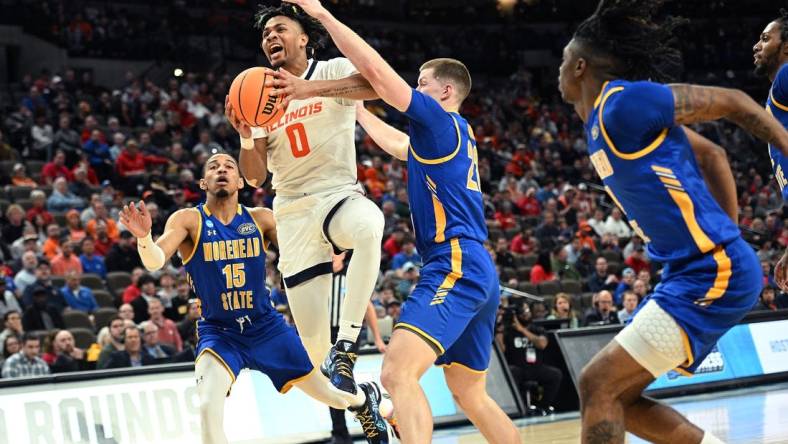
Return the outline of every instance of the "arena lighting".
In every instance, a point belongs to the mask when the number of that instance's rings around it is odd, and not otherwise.
[[[181,77],[185,74],[184,73],[183,69],[179,68],[175,68],[177,69],[174,69],[173,73],[175,77]]]
[[[500,11],[504,13],[511,13],[513,10],[517,2],[517,0],[497,0],[499,12]]]

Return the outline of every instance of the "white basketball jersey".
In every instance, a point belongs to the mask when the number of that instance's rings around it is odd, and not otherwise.
[[[354,134],[356,117],[355,104],[352,100],[318,97],[305,100],[294,100],[289,103],[286,113],[276,123],[260,128],[253,128],[253,138],[267,137],[268,156],[267,166],[272,175],[272,185],[278,195],[289,196],[321,192],[357,184],[357,171]],[[347,58],[336,58],[328,61],[317,61],[310,59],[306,70],[301,77],[310,80],[334,80],[347,77],[358,72]]]

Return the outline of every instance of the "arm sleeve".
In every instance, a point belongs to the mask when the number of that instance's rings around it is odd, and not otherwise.
[[[779,70],[771,89],[770,93],[772,98],[773,103],[783,109],[788,110],[788,64],[784,64]]]
[[[675,112],[674,97],[670,88],[665,85],[649,82],[635,82],[625,86],[621,92],[611,94],[604,104],[603,113],[600,117],[607,134],[613,142],[617,150],[624,153],[631,153],[641,150],[653,142],[663,130],[674,126]]]
[[[456,149],[459,142],[459,135],[458,124],[452,116],[440,106],[435,99],[412,88],[412,95],[410,104],[404,114],[410,119],[410,126],[411,146],[418,156],[430,159],[440,158],[451,153]]]
[[[254,139],[259,139],[266,138],[267,134],[266,130],[262,127],[251,127],[251,134],[252,134],[251,138]]]

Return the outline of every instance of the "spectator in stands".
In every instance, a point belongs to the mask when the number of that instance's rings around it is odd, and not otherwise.
[[[386,315],[392,318],[393,322],[392,326],[397,323],[399,319],[401,312],[401,303],[398,299],[393,299],[386,304]]]
[[[633,317],[640,300],[638,295],[633,291],[625,291],[623,295],[623,308],[617,312],[619,323],[624,324]]]
[[[143,336],[143,349],[151,356],[155,359],[156,363],[164,363],[171,362],[176,352],[171,346],[161,343],[159,339],[160,330],[158,326],[151,321],[145,321],[140,324]]]
[[[127,320],[133,322],[134,316],[134,310],[133,306],[129,303],[123,303],[118,310],[118,316],[122,318],[125,322]]]
[[[31,129],[32,147],[32,157],[39,159],[48,159],[51,155],[52,146],[54,139],[54,132],[52,126],[47,121],[45,113],[37,113],[34,124]]]
[[[634,284],[636,280],[636,275],[635,271],[631,268],[625,268],[622,272],[622,277],[621,282],[619,282],[614,294],[614,302],[616,306],[620,307],[622,302],[622,296],[625,291],[632,290]]]
[[[644,299],[647,295],[649,291],[647,283],[639,279],[636,279],[632,286],[632,290],[638,298],[638,303]]]
[[[28,221],[38,227],[48,226],[54,222],[54,217],[46,209],[46,195],[44,191],[40,190],[32,190],[30,196],[32,203],[32,207],[27,212],[26,216]]]
[[[397,224],[400,220],[399,216],[395,213],[396,208],[394,202],[390,201],[384,201],[381,207],[384,217],[384,235],[387,236],[392,233]]]
[[[94,238],[95,248],[95,253],[105,258],[112,248],[117,243],[113,239],[109,237],[108,228],[106,221],[101,220],[96,223],[96,233]],[[106,265],[106,258],[105,263]]]
[[[90,132],[90,139],[85,142],[82,147],[84,152],[88,157],[88,161],[90,165],[95,171],[99,179],[103,180],[111,178],[114,167],[113,160],[109,147],[106,143],[102,131],[95,129]]]
[[[38,185],[32,178],[27,175],[25,167],[23,163],[16,163],[13,168],[11,180],[11,185],[18,187],[25,187],[36,188]]]
[[[66,212],[66,218],[67,240],[76,244],[79,243],[86,238],[87,234],[80,219],[80,215],[79,210],[73,209]]]
[[[75,342],[72,333],[67,330],[60,330],[54,333],[52,341],[52,350],[53,358],[52,362],[48,362],[52,374],[85,370],[87,367],[85,351],[75,346]]]
[[[132,271],[131,276],[131,282],[124,290],[122,294],[122,303],[130,303],[138,297],[139,297],[141,293],[139,283],[139,278],[145,274],[145,270],[141,267],[137,267]]]
[[[6,312],[12,311],[21,312],[22,310],[18,300],[14,292],[8,289],[6,280],[0,277],[0,316],[4,316]]]
[[[545,320],[549,314],[548,310],[545,303],[541,301],[536,301],[531,304],[531,314],[532,320]]]
[[[20,337],[13,334],[5,337],[2,341],[2,346],[1,344],[2,350],[0,356],[0,369],[2,369],[3,364],[8,358],[14,354],[19,352],[21,348],[21,344]]]
[[[535,243],[535,239],[532,235],[532,230],[525,225],[524,225],[518,234],[516,234],[512,240],[510,248],[511,252],[516,254],[523,255],[534,253],[538,247]]]
[[[515,257],[510,251],[510,247],[506,237],[502,236],[497,240],[494,252],[495,252],[495,263],[501,267],[509,267],[513,268],[516,267],[516,262]]]
[[[32,295],[32,303],[25,311],[22,318],[23,327],[26,331],[43,330],[51,330],[57,328],[65,328],[60,312],[62,312],[47,302],[51,293],[45,288],[40,286],[34,285],[29,290]]]
[[[130,302],[134,310],[134,322],[138,324],[149,319],[150,315],[148,311],[150,301],[157,299],[156,294],[156,283],[155,278],[147,274],[143,274],[137,281],[137,285],[140,291],[140,295]]]
[[[544,409],[549,409],[553,404],[561,383],[563,376],[560,370],[544,363],[543,351],[548,346],[548,339],[543,328],[532,324],[531,310],[527,304],[521,303],[511,307],[503,316],[503,332],[501,340],[505,357],[513,376],[519,387],[522,381],[536,381],[543,389],[543,396],[535,404]]]
[[[401,268],[406,263],[410,262],[417,265],[421,265],[422,261],[421,257],[417,251],[416,252],[415,241],[410,237],[406,237],[403,241],[401,250],[391,259],[391,269],[396,270]]]
[[[127,195],[140,195],[142,190],[139,187],[144,187],[148,169],[151,166],[168,164],[168,160],[157,156],[143,155],[139,150],[138,141],[131,139],[126,142],[126,147],[121,153],[116,162],[116,169],[118,174],[123,181],[123,189]]]
[[[542,223],[535,231],[535,235],[541,247],[550,251],[556,244],[557,239],[560,234],[560,230],[556,223],[556,216],[552,211],[546,210],[544,213],[544,219]]]
[[[80,275],[83,273],[83,269],[81,261],[74,253],[75,244],[71,241],[65,241],[62,246],[61,252],[52,259],[51,266],[52,273],[59,276],[64,276],[70,273]]]
[[[594,251],[588,248],[584,247],[580,249],[580,254],[578,260],[575,265],[575,267],[581,276],[583,281],[586,282],[594,274],[595,270],[595,257],[593,252]]]
[[[90,171],[83,166],[78,164],[72,172],[74,179],[69,185],[69,190],[72,194],[81,199],[83,202],[80,208],[84,208],[85,206],[84,202],[88,202],[87,201],[93,193],[93,188],[99,184],[97,183],[92,183],[90,179]]]
[[[90,288],[80,285],[80,274],[76,272],[69,272],[66,276],[66,284],[61,291],[66,302],[71,309],[82,311],[88,313],[92,313],[99,308],[92,290]]]
[[[552,312],[546,319],[550,320],[561,319],[566,319],[570,321],[569,328],[579,328],[579,318],[577,313],[572,308],[572,299],[569,294],[561,292],[561,293],[556,294]]]
[[[631,231],[628,225],[622,218],[622,214],[619,208],[614,207],[610,215],[605,222],[602,234],[610,234],[614,235],[619,239],[629,238],[631,235]]]
[[[628,267],[634,270],[636,274],[643,270],[646,270],[650,268],[649,263],[646,259],[646,257],[643,246],[636,246],[633,250],[631,254],[626,258],[625,263]]]
[[[759,302],[753,307],[753,311],[775,311],[779,309],[775,299],[775,288],[770,286],[765,286],[762,290],[759,298]]]
[[[112,140],[113,144],[110,146],[110,150],[111,158],[114,163],[120,155],[125,145],[126,137],[122,132],[115,132],[112,136]]]
[[[595,271],[588,280],[587,283],[588,290],[595,293],[604,290],[614,291],[618,284],[618,278],[613,274],[608,272],[608,263],[605,257],[600,256],[596,260]]]
[[[517,227],[517,222],[513,212],[513,206],[512,202],[508,201],[504,201],[502,205],[502,209],[496,212],[494,218],[494,225],[504,231]]]
[[[420,274],[420,267],[410,261],[402,266],[402,280],[397,285],[397,292],[402,300],[406,299],[410,294],[412,289],[417,282]]]
[[[112,352],[108,362],[106,368],[114,368],[137,367],[151,365],[156,363],[155,359],[146,351],[142,348],[141,333],[139,329],[135,326],[126,326],[123,331],[123,336],[124,350]]]
[[[164,306],[159,298],[155,297],[148,300],[148,309],[149,319],[158,329],[158,342],[172,348],[177,352],[183,351],[183,342],[178,330],[177,325],[171,320],[164,316]]]
[[[80,136],[75,130],[71,128],[71,118],[67,115],[62,115],[59,119],[59,126],[54,135],[53,146],[56,150],[60,150],[64,152],[66,156],[66,165],[73,165],[78,161],[82,147]]]
[[[4,328],[2,332],[0,332],[0,347],[3,347],[4,342],[7,337],[12,336],[22,337],[24,333],[22,322],[22,316],[20,311],[15,311],[11,310],[6,312],[3,316]],[[0,350],[1,353],[4,350]]]
[[[105,263],[108,271],[123,271],[131,273],[137,267],[142,266],[139,256],[136,252],[136,247],[133,235],[129,232],[124,230],[121,234],[119,240],[110,250],[107,254],[105,259]]]
[[[97,237],[98,233],[98,224],[102,222],[106,225],[107,236],[112,240],[117,242],[120,237],[120,232],[114,219],[110,217],[105,204],[100,200],[95,200],[92,204],[93,216],[86,224],[86,230],[87,234],[93,237]]]
[[[96,368],[101,369],[107,368],[111,354],[114,352],[124,350],[123,338],[124,320],[118,316],[113,316],[108,322],[107,328],[109,341],[101,350],[97,361]]]
[[[558,276],[552,269],[551,257],[550,253],[546,251],[543,251],[538,254],[537,260],[531,270],[530,277],[530,283],[537,285],[542,282],[558,280]]]
[[[223,150],[221,146],[215,142],[211,140],[211,134],[209,130],[202,130],[199,134],[199,138],[198,142],[192,149],[192,154],[196,156],[202,153],[208,154],[209,156],[215,153]]]
[[[105,280],[107,272],[103,257],[95,253],[95,241],[90,237],[85,237],[80,244],[80,249],[82,253],[79,258],[84,273],[90,273],[98,275]]]
[[[200,305],[199,299],[190,299],[187,306],[188,310],[186,316],[177,324],[178,332],[183,342],[184,349],[190,347],[195,350],[197,346],[197,335],[196,322],[201,318]]]
[[[569,261],[569,254],[567,248],[558,246],[553,252],[551,263],[551,269],[558,275],[561,280],[580,280],[582,277],[571,261]],[[566,245],[571,247],[571,244]]]
[[[593,304],[593,308],[589,310],[586,314],[583,322],[583,326],[593,326],[613,324],[618,324],[619,322],[618,318],[614,309],[613,298],[611,293],[607,290],[603,290],[594,295]]]
[[[51,280],[51,266],[45,261],[40,261],[37,266],[35,271],[36,281],[28,287],[23,295],[22,302],[23,306],[28,307],[32,304],[33,298],[33,289],[42,289],[47,292],[47,303],[59,312],[65,308],[66,304],[59,290],[54,287]]]
[[[390,236],[384,241],[383,245],[383,249],[386,254],[391,258],[392,258],[401,251],[402,245],[405,238],[405,233],[400,230],[394,230]]]
[[[23,208],[17,204],[13,204],[8,206],[5,212],[6,220],[4,224],[2,224],[2,229],[0,233],[4,242],[10,244],[23,236],[25,225],[25,214]]]
[[[191,300],[191,288],[185,276],[180,276],[175,287],[175,294],[170,299],[170,306],[165,309],[165,316],[170,319],[176,322],[180,321],[187,315],[189,302]],[[166,281],[170,274],[168,273],[162,276],[161,280]],[[273,296],[276,290],[275,287],[272,291],[272,300],[275,300]],[[164,301],[160,291],[156,294]]]
[[[14,276],[14,284],[19,294],[24,294],[27,287],[33,284],[37,280],[36,271],[38,264],[38,259],[33,251],[27,251],[22,256],[22,262],[23,268]]]
[[[11,378],[45,376],[50,374],[49,366],[39,357],[41,346],[39,336],[28,333],[22,337],[22,347],[19,352],[9,357],[3,364],[2,373],[2,378]]]
[[[63,177],[68,181],[72,180],[71,172],[65,165],[65,161],[66,157],[64,152],[61,150],[56,151],[52,161],[43,166],[41,174],[41,183],[45,185],[52,185],[57,177]]]
[[[48,225],[46,229],[47,237],[43,244],[42,251],[46,259],[50,261],[56,256],[61,253],[61,228],[56,224],[53,223]]]

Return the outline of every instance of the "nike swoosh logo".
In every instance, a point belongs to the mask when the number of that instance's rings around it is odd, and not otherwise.
[[[362,327],[362,325],[351,324],[351,328],[361,329]]]

